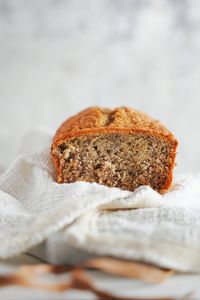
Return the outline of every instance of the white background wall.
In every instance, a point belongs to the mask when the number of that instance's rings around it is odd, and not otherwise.
[[[40,0],[0,0],[0,164],[7,165],[12,159],[23,135],[31,128],[39,125],[56,129],[65,118],[88,106],[97,105],[114,107],[120,105],[128,105],[144,111],[161,120],[173,131],[180,141],[177,171],[200,171],[200,143],[199,139],[200,121],[200,1],[194,0]]]

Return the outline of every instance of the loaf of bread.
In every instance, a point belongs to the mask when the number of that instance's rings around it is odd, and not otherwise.
[[[111,110],[106,108],[92,107],[81,112],[65,121],[57,131],[53,139],[51,150],[53,160],[57,176],[58,183],[69,183],[79,181],[94,182],[111,187],[117,187],[126,190],[132,191],[142,185],[149,185],[155,190],[161,193],[169,189],[172,181],[177,145],[178,143],[174,136],[158,121],[154,120],[145,114],[126,107],[121,107]]]

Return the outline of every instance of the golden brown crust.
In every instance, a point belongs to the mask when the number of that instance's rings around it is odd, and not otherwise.
[[[119,133],[124,134],[138,132],[143,132],[151,136],[157,136],[165,139],[173,145],[173,150],[171,154],[171,164],[168,179],[162,191],[167,190],[170,186],[172,181],[173,175],[173,169],[175,162],[176,151],[178,142],[175,138],[159,121],[155,120],[143,113],[132,109],[127,107],[120,107],[113,110],[105,108],[96,107],[92,107],[84,110],[64,122],[57,131],[53,139],[52,148],[52,156],[55,167],[59,178],[60,174],[59,161],[57,157],[53,155],[54,149],[68,139],[71,139],[78,136],[88,134]]]
[[[116,131],[123,132],[146,131],[150,132],[154,135],[168,136],[172,139],[175,139],[170,132],[158,121],[151,118],[145,114],[132,109],[127,107],[120,107],[113,110],[105,108],[96,107],[92,107],[84,110],[64,122],[57,131],[54,137],[53,142],[55,144],[59,144],[69,136],[70,138],[84,134],[89,133],[89,134],[101,132],[111,132]]]

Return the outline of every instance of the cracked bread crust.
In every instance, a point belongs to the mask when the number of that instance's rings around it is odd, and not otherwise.
[[[155,135],[161,135],[168,136],[172,139],[175,140],[172,134],[158,121],[151,118],[145,114],[132,109],[127,107],[120,107],[113,110],[106,108],[95,107],[91,107],[84,110],[64,122],[57,131],[53,139],[53,143],[57,144],[65,138],[78,136],[79,134],[90,133],[104,132],[123,131],[128,132],[141,130],[151,132]]]
[[[80,180],[100,183],[109,186],[115,186],[124,189],[133,190],[139,186],[145,184],[149,185],[159,192],[167,190],[171,186],[173,169],[175,162],[176,150],[178,142],[172,134],[158,121],[154,120],[145,114],[126,107],[120,107],[113,110],[105,108],[93,107],[85,110],[65,121],[57,131],[53,139],[51,152],[57,175],[57,181],[61,183],[66,182],[72,182]],[[146,157],[141,160],[136,160],[134,153],[144,151],[138,143],[136,148],[132,140],[139,140],[144,144],[152,145],[146,153]],[[122,151],[119,146],[119,140],[124,145],[120,160],[119,159],[120,155],[114,156],[111,152],[110,156],[105,156],[103,152],[108,150],[108,147],[118,147],[118,151]],[[99,153],[94,157],[94,139],[98,140],[98,145]],[[116,169],[113,161],[121,162],[121,168]],[[88,153],[87,154],[82,146],[87,144]],[[69,153],[71,156],[70,160],[64,159]],[[126,153],[133,153],[127,158]],[[89,159],[84,163],[86,155]],[[145,165],[145,171],[143,170],[142,165]],[[161,150],[156,152],[156,148]],[[111,165],[111,170],[107,167]]]

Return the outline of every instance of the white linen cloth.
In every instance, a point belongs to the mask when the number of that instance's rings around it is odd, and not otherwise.
[[[60,230],[66,245],[77,247],[93,253],[147,261],[164,267],[173,268],[180,271],[187,271],[200,272],[200,174],[190,175],[181,175],[175,179],[172,189],[163,195],[156,192],[149,187],[145,186],[139,188],[133,192],[125,191],[115,188],[110,188],[94,183],[79,182],[68,184],[56,184],[50,156],[51,133],[39,130],[28,133],[22,144],[21,153],[4,173],[0,177],[0,257],[5,258],[17,255],[40,243]]]

